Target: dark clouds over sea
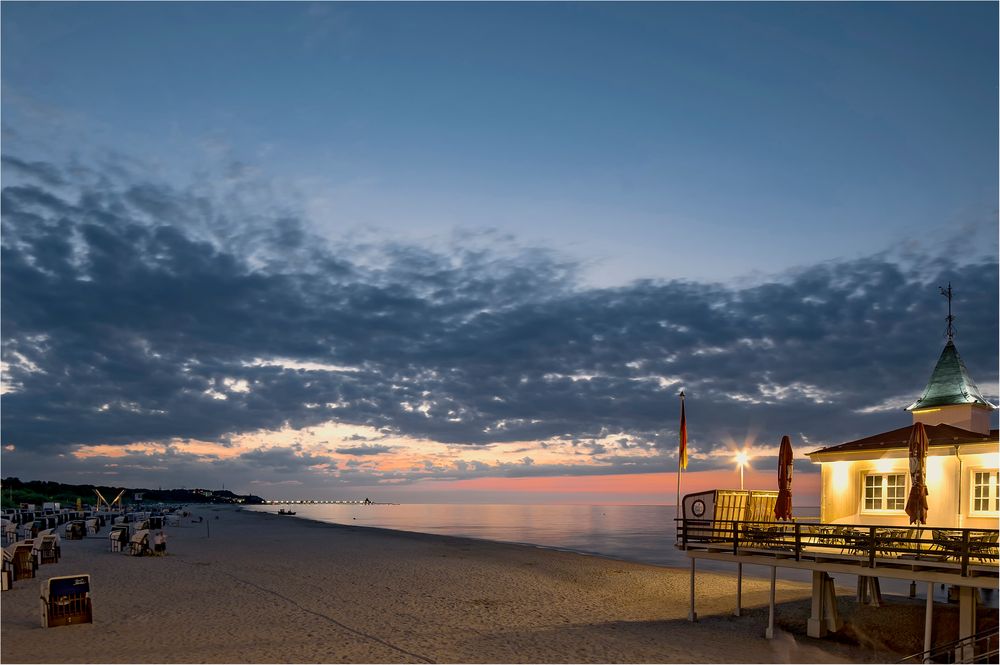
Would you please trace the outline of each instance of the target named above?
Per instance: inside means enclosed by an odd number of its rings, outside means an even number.
[[[5,392],[2,398],[2,442],[18,454],[6,454],[4,475],[40,475],[46,467],[79,471],[82,463],[57,457],[83,445],[193,439],[224,442],[235,433],[319,424],[332,418],[393,434],[470,447],[517,441],[566,439],[615,466],[616,453],[636,444],[664,450],[645,470],[664,470],[676,444],[679,389],[686,390],[692,442],[706,450],[751,430],[766,441],[791,433],[809,449],[908,424],[902,408],[919,395],[942,348],[946,307],[937,286],[953,283],[959,351],[980,387],[995,400],[998,359],[998,267],[994,249],[962,245],[960,233],[916,251],[896,247],[800,268],[743,284],[651,279],[612,288],[584,287],[580,264],[554,251],[525,247],[499,234],[481,234],[434,249],[404,243],[321,239],[296,213],[170,186],[125,169],[113,172],[5,157],[2,202],[2,331]],[[246,452],[237,463],[270,473],[293,472],[323,457],[290,449]],[[348,440],[336,452],[356,457],[392,455],[392,446]],[[619,450],[588,442],[619,431],[630,435]],[[554,472],[526,464],[520,475]],[[594,473],[584,464],[555,473]]]

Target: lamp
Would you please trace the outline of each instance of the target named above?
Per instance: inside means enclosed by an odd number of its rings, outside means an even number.
[[[744,450],[736,453],[735,459],[738,465],[740,478],[740,489],[744,490],[744,467],[748,464],[749,458],[748,452]]]

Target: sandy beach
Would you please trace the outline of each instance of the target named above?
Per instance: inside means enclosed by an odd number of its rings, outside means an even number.
[[[735,577],[701,572],[698,577],[698,623],[687,622],[688,571],[618,561],[532,547],[366,528],[344,527],[223,507],[194,508],[206,520],[168,529],[168,555],[159,557],[133,557],[108,551],[107,530],[81,541],[62,541],[62,561],[40,567],[37,580],[22,580],[2,595],[2,661],[9,662],[325,662],[881,662],[898,660],[899,654],[843,639],[814,640],[805,636],[809,589],[804,584],[778,581],[778,635],[773,641],[764,638],[768,584],[759,578],[744,580],[744,616],[733,617]],[[40,628],[38,591],[41,578],[81,573],[91,574],[95,619],[94,624],[45,629]],[[849,637],[863,634],[860,609]],[[854,603],[846,597],[840,600],[849,623]],[[919,636],[920,605],[912,609]]]

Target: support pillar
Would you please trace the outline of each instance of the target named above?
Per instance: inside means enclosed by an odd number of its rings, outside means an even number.
[[[826,575],[824,582],[824,616],[827,630],[831,632],[837,632],[843,627],[843,623],[840,618],[837,603],[835,583],[832,577]]]
[[[927,597],[925,615],[924,646],[924,650],[925,654],[924,663],[930,663],[929,651],[932,645],[932,624],[934,584],[928,581],[927,588]]]
[[[974,636],[976,632],[976,608],[977,592],[976,588],[961,586],[959,590],[959,625],[958,636],[959,640]],[[970,643],[960,647],[955,655],[957,662],[972,662],[974,658],[974,644]]]
[[[743,563],[737,563],[737,579],[736,602],[736,608],[735,606],[734,616],[741,617],[741,606],[742,584]]]
[[[826,636],[827,632],[826,622],[824,621],[825,591],[825,581],[827,577],[827,573],[820,571],[812,571],[812,578],[811,615],[807,623],[807,636],[815,638],[821,638]]]
[[[695,587],[696,565],[696,561],[692,556],[691,560],[690,583],[690,604],[688,617],[688,621],[693,622],[697,621],[697,615],[695,609]]]
[[[768,626],[765,633],[765,637],[768,639],[774,639],[775,608],[775,598],[776,576],[776,567],[771,565],[770,593],[769,612]]]

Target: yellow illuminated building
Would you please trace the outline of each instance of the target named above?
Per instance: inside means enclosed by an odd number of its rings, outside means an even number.
[[[997,429],[990,429],[990,414],[997,408],[984,398],[968,373],[950,338],[921,397],[906,409],[912,413],[911,425],[809,453],[810,460],[821,464],[821,522],[905,526],[910,522],[904,510],[911,483],[908,465],[908,441],[913,423],[923,422],[930,441],[926,467],[928,494],[928,525],[955,528],[996,528],[1000,514],[1000,439]]]

